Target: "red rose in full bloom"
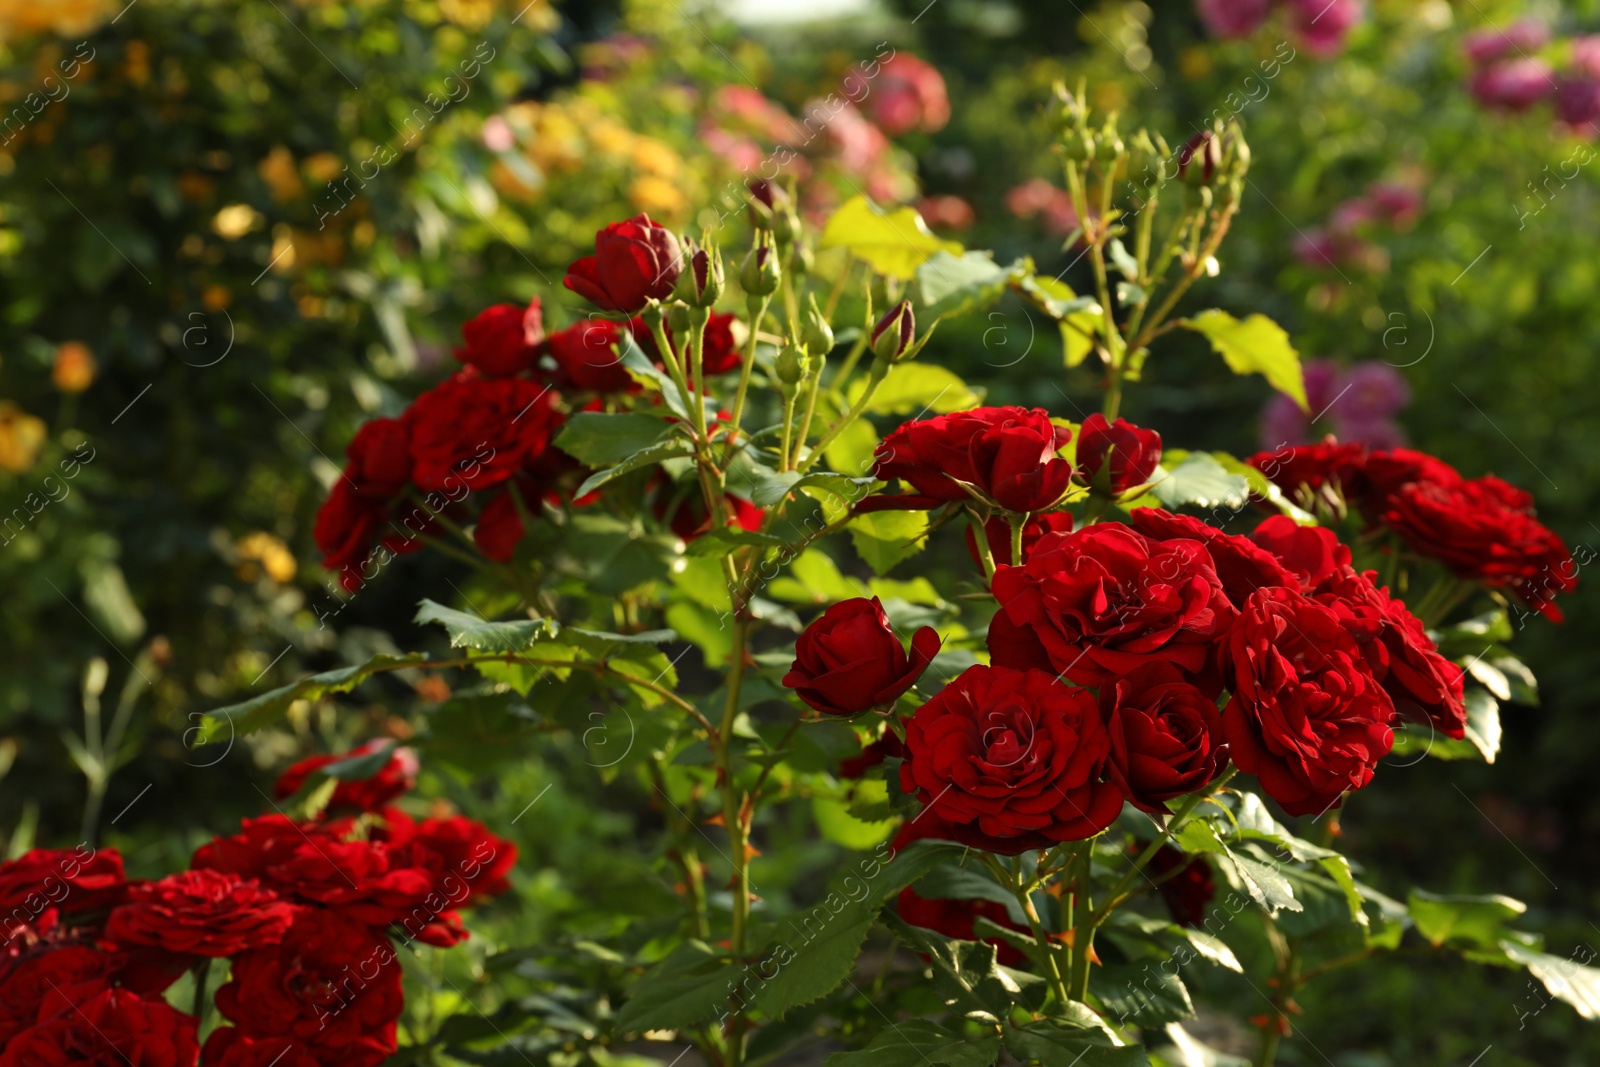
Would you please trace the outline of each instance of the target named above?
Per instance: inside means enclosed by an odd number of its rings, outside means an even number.
[[[412,468],[408,427],[400,419],[380,418],[363,423],[346,448],[347,463],[342,477],[356,494],[367,500],[387,501],[402,492],[410,482]]]
[[[410,749],[380,738],[366,742],[346,753],[314,756],[296,762],[280,774],[274,785],[274,798],[282,800],[299,791],[313,772],[334,763],[372,756],[385,749],[391,750],[388,760],[367,776],[359,779],[340,779],[328,804],[329,811],[374,812],[414,788],[419,766],[416,754]]]
[[[1110,463],[1106,479],[1111,495],[1118,496],[1149,482],[1159,464],[1162,453],[1162,442],[1158,432],[1139,427],[1120,418],[1109,424],[1103,415],[1096,413],[1084,420],[1080,428],[1076,457],[1078,468],[1077,479],[1085,485],[1095,485],[1097,475]]]
[[[0,1067],[128,1067],[193,1067],[198,1061],[197,1020],[158,1000],[147,1000],[125,989],[106,989],[15,1035],[0,1054]]]
[[[1223,728],[1233,762],[1258,778],[1266,791],[1291,815],[1318,814],[1337,804],[1345,791],[1363,788],[1371,779],[1376,764],[1392,748],[1394,704],[1369,671],[1361,650],[1332,611],[1292,590],[1270,587],[1253,594],[1224,642],[1223,669],[1232,695],[1223,712]]]
[[[550,335],[545,342],[545,351],[556,365],[553,379],[558,385],[584,391],[611,393],[636,391],[638,386],[623,365],[616,344],[625,326],[607,319],[586,319]]]
[[[1070,439],[1070,431],[1052,423],[1044,410],[992,406],[902,424],[878,446],[873,476],[885,481],[900,478],[913,486],[921,494],[943,502],[972,500],[963,482],[1007,510],[1018,512],[1042,511],[1052,506],[1065,493],[1072,471],[1070,463],[1056,454]]]
[[[387,825],[381,833],[394,865],[423,870],[430,876],[430,892],[396,922],[407,937],[440,947],[448,947],[468,937],[455,910],[510,891],[509,875],[518,856],[516,845],[489,832],[483,824],[461,816],[415,821],[393,808],[386,815]]]
[[[1258,589],[1275,586],[1298,587],[1299,583],[1295,575],[1271,552],[1248,539],[1224,532],[1192,516],[1170,513],[1160,508],[1138,508],[1132,512],[1127,522],[1138,531],[1158,541],[1181,539],[1195,540],[1205,545],[1229,602],[1237,609]]]
[[[333,838],[328,825],[297,823],[280,813],[242,820],[241,833],[225,837],[219,836],[197,849],[191,859],[191,868],[229,872],[270,885],[273,880],[267,874],[272,868],[293,858],[300,846],[308,841],[316,843]]]
[[[317,1060],[306,1047],[288,1038],[276,1037],[246,1037],[235,1027],[219,1027],[205,1040],[203,1056],[206,1067],[320,1067]]]
[[[1359,443],[1339,444],[1330,439],[1326,442],[1296,447],[1285,447],[1269,452],[1262,452],[1247,458],[1246,463],[1260,471],[1272,482],[1293,498],[1302,486],[1319,493],[1326,486],[1342,490],[1348,495],[1361,485],[1367,449]]]
[[[279,944],[241,954],[233,960],[231,980],[215,992],[216,1009],[237,1027],[240,1037],[291,1039],[304,1045],[319,1062],[330,1067],[375,1067],[396,1051],[395,1022],[403,1007],[401,969],[390,941],[362,925],[323,909],[306,908]]]
[[[1120,788],[1102,778],[1111,743],[1090,693],[1067,685],[1050,673],[980,666],[972,666],[915,712],[907,724],[907,758],[900,768],[902,791],[915,794],[955,841],[1006,855],[1093,836],[1115,821],[1124,801]]]
[[[550,388],[526,379],[488,379],[461,372],[418,397],[403,416],[411,431],[414,484],[426,491],[445,491],[457,500],[461,489],[478,490],[500,484],[536,462],[545,454],[558,421]]]
[[[1055,532],[1068,533],[1073,529],[1074,519],[1069,511],[1046,512],[1032,517],[1023,527],[1022,550],[1024,561],[1038,540],[1046,534]],[[1003,517],[993,516],[984,522],[985,537],[994,562],[998,565],[1012,563],[1011,526]],[[975,563],[981,568],[982,564],[972,527],[969,523],[966,530],[967,547]]]
[[[665,300],[670,297],[682,268],[682,254],[678,241],[669,230],[654,223],[644,213],[624,221],[609,225],[596,234],[594,255],[581,258],[570,265],[563,283],[566,287],[604,310],[632,313],[640,311],[650,299]]]
[[[1251,542],[1272,553],[1285,567],[1299,578],[1303,591],[1309,591],[1335,574],[1339,568],[1349,565],[1352,557],[1349,548],[1341,544],[1333,531],[1323,527],[1301,526],[1288,516],[1279,515],[1263,520],[1249,536]]]
[[[279,941],[294,920],[295,908],[274,892],[234,874],[208,870],[192,870],[132,886],[125,902],[111,911],[105,933],[106,939],[114,944],[156,946],[170,952],[209,957],[227,957]]]
[[[796,658],[782,682],[811,707],[826,714],[847,715],[892,704],[916,682],[938,652],[942,641],[933,627],[923,626],[912,636],[910,656],[893,630],[878,598],[853,598],[832,605],[803,631],[796,644]]]
[[[462,332],[465,344],[455,352],[457,359],[491,377],[509,377],[532,368],[537,355],[537,348],[544,340],[541,305],[536,296],[525,309],[507,303],[491,306],[463,325]]]
[[[1165,814],[1171,811],[1164,802],[1199,789],[1210,783],[1226,764],[1220,717],[1215,701],[1183,678],[1171,664],[1153,662],[1101,687],[1098,701],[1112,745],[1107,765],[1107,777],[1118,784],[1131,802],[1146,812]]]
[[[1413,450],[1397,448],[1373,452],[1362,462],[1362,489],[1370,510],[1381,511],[1388,499],[1402,488],[1413,483],[1424,483],[1443,489],[1459,487],[1466,480],[1455,468],[1431,455]]]
[[[120,854],[111,848],[97,851],[81,844],[76,850],[33,849],[16,859],[0,863],[0,919],[8,933],[17,923],[33,923],[49,909],[56,909],[64,916],[93,911],[116,904],[125,895],[127,883]]]
[[[988,645],[995,664],[1015,666],[1044,666],[1079,684],[1098,687],[1149,662],[1171,662],[1194,681],[1207,675],[1212,644],[1225,632],[1235,616],[1205,545],[1189,539],[1156,541],[1117,523],[1099,523],[1068,534],[1050,534],[1040,538],[1022,567],[999,567],[992,584],[1001,609],[990,629]]]
[[[72,1005],[84,1002],[109,987],[117,963],[112,956],[81,944],[70,944],[57,947],[40,947],[13,961],[0,961],[0,1048],[4,1048],[11,1038],[42,1020],[72,1011]]]
[[[1215,897],[1215,886],[1210,865],[1202,856],[1189,856],[1170,845],[1163,845],[1152,858],[1144,872],[1154,880],[1159,880],[1158,889],[1174,920],[1178,925],[1190,928],[1203,927],[1206,907]]]
[[[1028,956],[1000,937],[981,938],[975,931],[976,920],[985,918],[1002,926],[1031,936],[1030,926],[1012,919],[1006,906],[998,901],[975,899],[924,898],[908,885],[897,898],[897,909],[904,922],[959,940],[983,941],[996,946],[999,964],[1014,968],[1027,966]]]

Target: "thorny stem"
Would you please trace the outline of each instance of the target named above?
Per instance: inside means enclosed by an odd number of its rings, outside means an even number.
[[[1069,994],[1073,1000],[1086,1001],[1089,982],[1089,961],[1092,951],[1094,934],[1098,924],[1090,891],[1093,857],[1093,838],[1082,843],[1076,880],[1070,963],[1070,979]]]
[[[1020,865],[1020,859],[1014,861],[1009,869],[994,855],[985,854],[984,858],[996,876],[1011,892],[1027,918],[1047,971],[1046,977],[1056,998],[1063,1006],[1070,1000],[1066,981],[1060,970],[1059,963],[1042,921],[1027,889]]]
[[[1127,888],[1140,875],[1162,846],[1170,840],[1175,832],[1200,804],[1215,796],[1226,782],[1239,772],[1237,767],[1231,767],[1205,789],[1190,795],[1168,820],[1165,827],[1145,848],[1134,861],[1133,865],[1107,896],[1105,903],[1093,918],[1093,923],[1097,926],[1104,922],[1114,908],[1124,899]]]

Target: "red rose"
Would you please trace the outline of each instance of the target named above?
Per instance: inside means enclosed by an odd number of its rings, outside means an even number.
[[[286,859],[268,868],[262,881],[282,893],[329,907],[367,926],[380,927],[399,920],[427,897],[433,882],[428,870],[406,865],[406,859],[394,856],[384,842],[327,838],[303,841]]]
[[[630,392],[637,390],[638,386],[623,365],[616,344],[624,327],[613,321],[602,319],[589,319],[574,324],[549,336],[545,344],[545,350],[557,366],[553,379],[558,385],[578,390],[605,393]]]
[[[1457,576],[1511,591],[1544,615],[1559,623],[1564,616],[1553,602],[1554,595],[1572,592],[1577,587],[1577,568],[1562,538],[1534,518],[1529,509],[1531,498],[1496,478],[1486,477],[1449,486],[1427,481],[1412,482],[1391,493],[1381,510],[1381,521],[1419,554],[1442,561]]]
[[[473,541],[488,559],[501,563],[509,562],[513,558],[517,545],[526,533],[521,511],[510,492],[503,492],[490,499],[478,516],[473,532]],[[533,506],[525,495],[524,503]]]
[[[1361,650],[1331,610],[1289,589],[1267,588],[1252,595],[1224,643],[1223,668],[1232,695],[1223,712],[1223,728],[1233,762],[1258,778],[1266,791],[1291,815],[1318,814],[1337,804],[1345,791],[1361,788],[1371,780],[1375,765],[1392,748],[1393,703],[1368,670]]]
[[[1309,591],[1335,574],[1339,568],[1349,565],[1352,557],[1349,548],[1341,544],[1333,531],[1323,527],[1301,526],[1288,516],[1276,515],[1262,521],[1248,537],[1251,542],[1272,553],[1290,571],[1298,577],[1303,591]]]
[[[478,490],[502,483],[544,456],[557,423],[551,389],[526,379],[487,379],[462,373],[444,381],[415,400],[403,417],[411,429],[414,483],[424,491],[446,491],[456,500],[463,489]]]
[[[400,419],[380,418],[363,423],[346,448],[347,463],[341,480],[349,483],[352,490],[364,499],[386,501],[401,493],[409,483],[412,469],[408,427]]]
[[[1044,511],[1064,494],[1072,473],[1071,465],[1056,454],[1070,439],[1070,431],[1053,424],[1043,409],[997,407],[976,409],[903,424],[878,446],[873,476],[882,480],[903,479],[920,493],[943,502],[972,500],[963,482],[1007,510],[1018,512]]]
[[[1374,509],[1380,511],[1390,496],[1409,484],[1421,482],[1448,489],[1460,486],[1465,480],[1456,469],[1441,460],[1422,452],[1405,449],[1388,449],[1374,452],[1367,456],[1362,466],[1364,495]]]
[[[71,944],[59,947],[41,946],[17,960],[0,962],[0,1048],[4,1047],[15,1035],[44,1020],[73,1010],[72,1005],[84,1002],[109,987],[115,968],[114,958],[85,945]]]
[[[1322,581],[1313,592],[1313,598],[1333,612],[1361,649],[1369,670],[1389,695],[1400,718],[1428,723],[1451,738],[1464,738],[1466,713],[1463,701],[1465,671],[1439,654],[1423,625],[1403,604],[1375,585],[1376,572],[1359,573],[1346,564]]]
[[[93,911],[118,903],[125,894],[127,885],[120,854],[114,850],[96,851],[85,844],[71,850],[33,849],[16,859],[0,863],[0,921],[8,935],[18,925],[35,923],[50,908],[68,916]]]
[[[278,941],[294,920],[294,908],[275,893],[234,874],[208,870],[191,870],[130,887],[126,901],[111,911],[105,933],[106,939],[116,944],[157,946],[167,951],[209,957],[226,957]]]
[[[197,849],[191,860],[191,868],[224,871],[269,884],[268,870],[290,860],[304,842],[319,843],[333,838],[328,824],[299,824],[280,814],[271,814],[242,820],[241,833],[228,837],[218,837]]]
[[[1142,810],[1157,814],[1170,813],[1165,801],[1201,789],[1214,779],[1226,763],[1220,718],[1215,701],[1185,680],[1171,664],[1153,662],[1101,687],[1098,703],[1112,744],[1106,772],[1108,779],[1118,784],[1131,802]]]
[[[525,309],[507,303],[491,306],[463,325],[462,332],[465,346],[454,351],[457,359],[491,377],[509,377],[532,368],[537,355],[537,347],[544,339],[540,301],[535,296]]]
[[[128,1067],[193,1067],[198,1061],[197,1020],[157,1000],[146,1000],[125,989],[106,989],[14,1036],[0,1055],[0,1067]]]
[[[231,980],[215,992],[217,1010],[238,1028],[240,1037],[291,1039],[304,1045],[318,1062],[331,1067],[375,1067],[396,1051],[395,1022],[403,1007],[401,969],[390,941],[358,923],[319,908],[303,909],[281,943],[244,953],[232,960]]]
[[[1031,649],[1011,646],[1003,637],[1026,630],[1046,658],[1050,669],[1081,685],[1099,686],[1149,662],[1171,662],[1195,681],[1206,674],[1212,643],[1224,633],[1235,615],[1205,547],[1198,541],[1180,539],[1158,542],[1117,523],[1099,523],[1068,534],[1047,534],[1038,541],[1022,567],[998,567],[993,583],[994,593],[1009,626],[991,626],[988,643],[994,662],[1001,665],[1038,666]]]
[[[246,1037],[235,1027],[218,1027],[206,1040],[203,1050],[203,1057],[206,1067],[319,1067],[318,1061],[307,1048],[289,1039],[280,1037]]]
[[[1158,889],[1176,924],[1190,928],[1203,927],[1206,907],[1216,895],[1211,866],[1202,856],[1188,856],[1170,845],[1163,845],[1152,858],[1144,872],[1159,883]],[[1142,852],[1144,842],[1137,845]]]
[[[390,810],[381,837],[388,847],[393,864],[423,870],[429,876],[431,888],[427,895],[396,921],[407,937],[440,947],[450,947],[468,936],[455,909],[476,904],[510,890],[508,875],[516,863],[517,846],[489,832],[483,824],[461,816],[428,819],[419,823],[398,811]]]
[[[743,355],[736,343],[731,326],[736,319],[735,314],[712,312],[709,316],[704,335],[702,355],[702,371],[707,376],[723,374],[742,368]],[[641,318],[634,318],[628,325],[636,341],[647,356],[659,364],[664,359],[653,333]],[[663,326],[669,342],[677,349],[680,345],[670,326]],[[688,354],[680,350],[680,355]]]
[[[1024,561],[1041,537],[1048,533],[1058,532],[1067,533],[1073,529],[1074,519],[1070,512],[1060,511],[1040,514],[1029,519],[1023,528],[1022,549]],[[1002,517],[994,516],[985,521],[984,530],[993,561],[998,565],[1012,563],[1011,525]],[[972,528],[969,523],[966,530],[967,547],[976,565],[982,566]]]
[[[650,299],[665,301],[670,297],[682,268],[681,248],[672,233],[641,214],[625,221],[609,225],[595,235],[595,255],[581,258],[570,265],[563,283],[567,288],[605,310],[633,313],[642,309]]]
[[[919,679],[939,650],[941,641],[933,627],[922,627],[912,637],[909,657],[893,630],[877,597],[847,599],[831,606],[804,630],[796,644],[796,658],[782,682],[812,708],[825,714],[849,715],[876,707],[890,706]]]
[[[1159,464],[1162,453],[1162,440],[1156,431],[1141,428],[1120,418],[1109,424],[1103,415],[1096,413],[1084,420],[1080,429],[1076,457],[1078,468],[1076,477],[1082,484],[1093,485],[1109,458],[1109,471],[1105,479],[1111,495],[1118,496],[1149,482]]]
[[[276,799],[282,800],[299,791],[313,772],[337,762],[363,759],[387,750],[391,753],[385,762],[361,778],[340,779],[328,804],[329,811],[374,812],[414,788],[419,766],[415,751],[379,737],[344,753],[309,757],[293,764],[278,777],[273,790]]]
[[[900,768],[902,791],[915,794],[945,824],[954,841],[1006,855],[1094,836],[1112,823],[1121,811],[1123,796],[1118,786],[1101,780],[1111,743],[1089,692],[1068,686],[1044,671],[1021,671],[977,665],[970,668],[915,712],[907,724],[907,758]]]
[[[1272,482],[1292,497],[1303,486],[1318,493],[1325,485],[1351,494],[1362,480],[1362,471],[1366,458],[1366,447],[1360,444],[1340,444],[1330,440],[1322,443],[1297,447],[1283,447],[1271,452],[1262,452],[1247,458],[1246,463],[1260,471]]]
[[[906,887],[897,899],[897,909],[902,919],[911,925],[930,930],[950,938],[968,941],[983,941],[996,946],[999,964],[1015,968],[1027,966],[1029,960],[1025,954],[1000,937],[981,937],[975,933],[976,920],[985,918],[1009,929],[1031,936],[1029,924],[1013,921],[1005,905],[997,901],[978,899],[923,898],[911,887]]]
[[[1181,539],[1195,540],[1205,545],[1228,600],[1233,607],[1239,608],[1256,589],[1275,586],[1299,587],[1299,580],[1271,552],[1247,539],[1220,530],[1195,517],[1172,513],[1156,508],[1138,508],[1132,512],[1127,522],[1138,531],[1158,541]]]

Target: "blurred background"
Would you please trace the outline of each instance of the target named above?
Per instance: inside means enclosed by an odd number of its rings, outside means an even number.
[[[265,808],[260,790],[289,760],[385,733],[423,747],[423,795],[484,820],[523,849],[517,895],[483,918],[476,950],[615,929],[654,907],[659,874],[629,848],[639,826],[660,824],[647,798],[611,784],[580,738],[520,728],[512,711],[463,706],[437,677],[366,690],[337,717],[300,708],[293,730],[195,746],[199,714],[306,673],[440,640],[409,622],[422,596],[450,602],[459,572],[436,552],[401,558],[354,598],[319,568],[311,522],[358,423],[401,407],[447,372],[460,323],[491,302],[542,297],[554,328],[584,314],[560,289],[561,274],[603,224],[639,211],[683,231],[716,224],[739,180],[777,145],[805,142],[796,171],[808,220],[861,191],[882,204],[915,204],[936,231],[1073,276],[1073,226],[1044,106],[1058,80],[1178,142],[1216,118],[1242,121],[1255,154],[1244,210],[1222,252],[1226,270],[1189,302],[1271,315],[1306,358],[1315,426],[1254,379],[1218,373],[1203,345],[1150,369],[1126,411],[1179,447],[1249,451],[1322,436],[1410,444],[1534,492],[1542,517],[1585,559],[1600,545],[1600,460],[1596,125],[1600,104],[1600,3],[1481,0],[1260,0],[781,0],[550,3],[538,0],[0,0],[0,837],[8,854],[95,837],[125,850],[132,874],[181,862],[197,841]],[[1600,801],[1595,795],[1600,584],[1585,578],[1561,625],[1530,617],[1516,644],[1543,684],[1541,706],[1515,709],[1496,765],[1428,761],[1390,768],[1344,819],[1347,844],[1373,884],[1517,895],[1556,953],[1599,941]],[[1492,1043],[1486,1065],[1600,1063],[1600,1037],[1562,1004],[1536,1011],[1523,975],[1400,961],[1327,980],[1306,994],[1307,1034],[1340,1067],[1461,1063]],[[1002,402],[1043,406],[1069,418],[1098,387],[1088,368],[1068,369],[1047,322],[1013,301],[942,330],[929,353]],[[884,71],[865,97],[841,107],[841,77],[868,59]],[[829,846],[795,829],[793,872],[811,869]],[[813,137],[795,133],[818,106],[834,117]],[[510,822],[538,794],[543,818]]]

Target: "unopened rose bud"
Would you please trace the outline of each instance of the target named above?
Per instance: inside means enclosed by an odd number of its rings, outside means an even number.
[[[741,270],[740,282],[747,295],[768,296],[777,290],[782,275],[773,246],[765,244],[757,244],[748,253]]]
[[[1096,155],[1103,162],[1111,162],[1120,157],[1125,151],[1125,145],[1116,128],[1109,119],[1098,135],[1096,142]]]
[[[1218,137],[1211,131],[1202,131],[1189,139],[1179,151],[1177,159],[1179,177],[1187,184],[1198,187],[1211,184],[1215,180],[1217,171],[1222,162],[1222,146]]]
[[[792,387],[805,379],[809,370],[809,363],[805,351],[791,344],[785,344],[776,361],[776,372],[779,379],[784,385]]]
[[[714,306],[724,291],[724,266],[719,253],[715,250],[701,247],[685,238],[683,242],[685,269],[679,277],[675,292],[677,298],[694,307],[707,308]]]
[[[914,314],[910,300],[903,300],[885,314],[875,325],[872,335],[872,349],[876,358],[884,363],[893,363],[903,356],[912,343],[915,333]]]
[[[691,327],[691,309],[680,303],[675,303],[669,306],[667,316],[667,323],[673,334],[680,338],[686,337]]]
[[[817,305],[815,294],[808,294],[808,306],[805,314],[804,331],[804,340],[807,351],[814,358],[824,357],[834,348],[835,338],[831,326]]]

